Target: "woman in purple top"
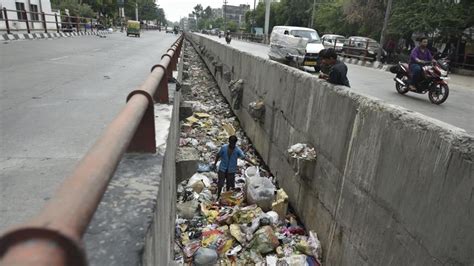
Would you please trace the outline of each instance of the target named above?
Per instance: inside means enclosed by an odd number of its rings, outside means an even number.
[[[432,60],[432,56],[430,52],[427,48],[428,44],[428,38],[422,37],[420,41],[420,45],[412,50],[410,57],[410,68],[411,78],[409,83],[409,87],[411,91],[416,91],[415,84],[419,81],[422,71],[421,64],[426,64]]]

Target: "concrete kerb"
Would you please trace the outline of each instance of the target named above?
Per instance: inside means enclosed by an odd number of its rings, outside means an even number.
[[[66,33],[62,32],[58,33],[56,32],[42,33],[19,33],[9,34],[5,33],[0,35],[0,41],[26,40],[41,39],[57,38],[66,37],[70,37],[90,35],[97,35],[99,36],[107,34],[112,34],[112,32],[106,31],[96,31],[92,32],[76,32]]]
[[[468,214],[454,210],[472,208],[472,201],[468,200],[471,187],[465,188],[474,177],[472,165],[474,158],[474,137],[460,129],[427,117],[344,88],[313,80],[311,100],[302,100],[301,105],[308,106],[308,115],[304,116],[295,103],[296,94],[287,96],[297,81],[307,85],[306,79],[316,79],[310,74],[293,72],[286,66],[250,56],[246,53],[199,36],[191,35],[189,39],[214,75],[225,97],[229,100],[228,86],[221,73],[213,71],[216,66],[211,59],[232,69],[232,79],[246,79],[242,110],[234,111],[255,146],[290,196],[290,202],[297,211],[309,229],[317,229],[322,242],[327,264],[341,265],[358,264],[371,264],[378,265],[435,262],[434,265],[441,265],[449,258],[456,262],[470,264],[474,259],[467,246],[472,246],[472,225]],[[318,152],[317,167],[311,180],[303,180],[285,166],[287,144],[293,144],[302,140],[314,146]],[[251,120],[245,107],[247,102],[263,93],[267,93],[265,107],[276,109],[267,115],[277,114],[275,125],[269,126],[272,131],[262,130],[268,124],[260,125]],[[336,144],[333,139],[350,141],[339,149],[328,149],[324,143]],[[339,136],[346,123],[353,121],[348,134]],[[322,206],[328,210],[326,215],[314,207],[308,212],[307,206]],[[271,154],[264,145],[259,143],[263,138],[270,141]],[[347,121],[340,118],[333,119],[332,112],[345,117]],[[446,248],[458,242],[457,250]],[[293,120],[302,119],[308,119],[305,124]],[[313,183],[311,189],[306,189],[308,181]],[[398,236],[402,236],[404,241],[395,241]],[[310,125],[310,131],[306,128],[300,125]],[[333,105],[341,110],[334,112]],[[440,243],[432,238],[443,239]],[[407,257],[406,249],[412,250]]]

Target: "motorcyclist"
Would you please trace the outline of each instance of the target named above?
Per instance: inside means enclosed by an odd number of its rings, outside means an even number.
[[[231,39],[231,37],[230,30],[227,30],[226,34],[225,32],[225,39],[227,43],[230,43]]]
[[[410,56],[410,70],[411,78],[409,81],[409,87],[411,91],[416,91],[416,83],[419,81],[422,74],[422,65],[431,62],[433,58],[431,52],[427,49],[428,43],[428,38],[422,36],[419,46],[413,49]]]

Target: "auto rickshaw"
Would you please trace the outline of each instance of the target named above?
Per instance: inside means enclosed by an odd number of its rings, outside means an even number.
[[[140,37],[140,23],[139,21],[129,20],[127,22],[127,36],[132,35],[136,35],[134,36]]]

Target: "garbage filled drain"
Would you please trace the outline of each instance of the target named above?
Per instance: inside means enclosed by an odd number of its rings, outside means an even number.
[[[175,231],[175,262],[184,265],[320,265],[321,246],[316,233],[312,231],[308,232],[299,224],[296,216],[288,210],[288,197],[283,189],[279,189],[271,173],[263,167],[257,153],[241,128],[237,119],[232,113],[229,105],[221,94],[213,78],[191,45],[187,43],[185,51],[184,68],[188,70],[183,81],[189,85],[190,90],[183,92],[183,99],[192,106],[193,114],[181,121],[179,147],[194,147],[199,152],[200,162],[194,175],[177,185],[177,213]],[[231,136],[237,136],[237,142],[234,148]],[[220,160],[215,166],[215,154],[219,154]],[[222,190],[218,199],[218,190],[222,185]]]

